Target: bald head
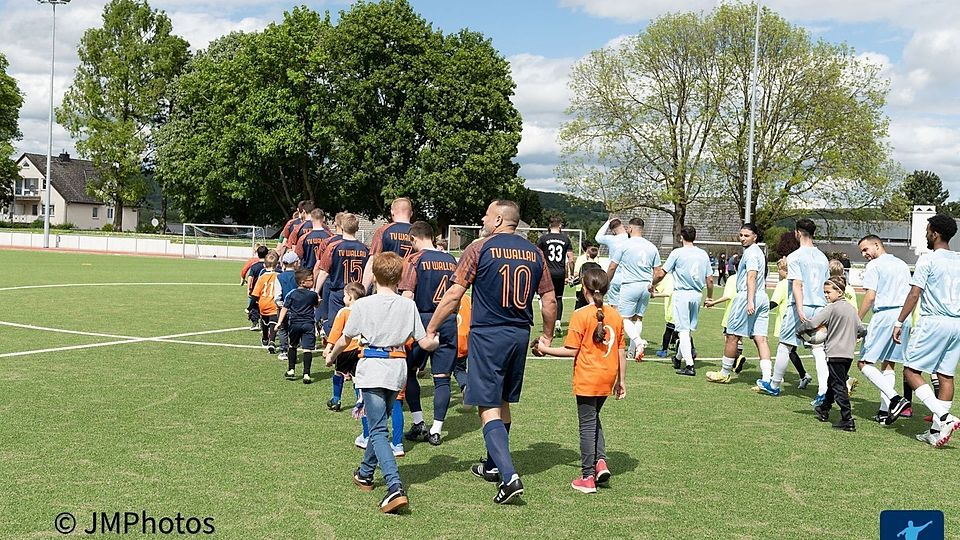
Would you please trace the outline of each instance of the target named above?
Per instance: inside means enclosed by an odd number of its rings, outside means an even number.
[[[515,202],[508,200],[496,200],[489,205],[483,220],[484,228],[487,233],[491,233],[506,231],[513,232],[519,224],[520,218],[519,206]]]
[[[405,197],[401,197],[394,200],[391,204],[391,217],[394,222],[409,222],[413,214],[413,208],[411,199]]]

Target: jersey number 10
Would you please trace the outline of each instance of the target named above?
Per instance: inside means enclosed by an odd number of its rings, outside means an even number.
[[[528,306],[532,280],[532,273],[529,267],[521,265],[511,269],[510,264],[504,264],[498,271],[502,278],[502,307],[509,308],[526,309]]]

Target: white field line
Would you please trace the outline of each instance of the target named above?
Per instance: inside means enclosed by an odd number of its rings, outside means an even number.
[[[52,328],[4,321],[0,321],[0,325],[26,329],[45,331],[86,336],[99,337],[103,337],[126,340],[137,339],[141,339],[135,336],[116,335],[112,334],[99,333]]]
[[[7,287],[0,288],[0,292],[4,291],[34,289],[77,287],[93,287],[116,286],[232,286],[239,287],[238,283],[224,283],[220,282],[216,283],[190,282],[153,282],[149,283],[141,282],[119,282],[115,283],[83,283],[61,284],[30,285]]]
[[[149,342],[172,343],[198,345],[249,348],[261,348],[256,346],[244,345],[222,344],[203,342],[196,342],[174,339],[177,338],[245,330],[249,327],[230,328],[197,332],[180,333],[170,335],[151,337],[141,337],[113,336],[104,334],[73,331],[65,331],[56,329],[11,323],[0,321],[0,324],[19,327],[24,327],[47,331],[60,332],[98,337],[118,337],[123,338],[116,341],[33,350],[0,354],[0,358],[13,357],[91,348],[134,343]]]

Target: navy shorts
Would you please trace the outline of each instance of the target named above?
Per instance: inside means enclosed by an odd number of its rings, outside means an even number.
[[[355,373],[358,362],[360,350],[356,349],[350,351],[346,351],[339,354],[335,361],[335,371],[342,374],[350,374],[351,376]]]
[[[327,309],[326,320],[322,326],[325,334],[329,335],[336,316],[343,307],[345,307],[344,300],[344,293],[342,288],[338,290],[328,290],[324,298],[326,302]]]
[[[458,339],[456,321],[456,317],[449,317],[440,327],[438,332],[440,345],[433,353],[428,352],[419,347],[419,345],[414,345],[407,359],[409,369],[414,372],[425,368],[428,358],[430,362],[432,375],[449,375],[453,373],[458,347]],[[424,328],[428,325],[432,314],[422,314]]]
[[[468,351],[467,384],[464,397],[464,404],[485,407],[500,407],[502,402],[514,403],[519,401],[521,392],[527,351],[530,338],[530,328],[524,327],[495,326],[497,327],[471,327],[468,339]]]
[[[290,322],[288,327],[289,347],[294,349],[299,348],[308,351],[316,349],[316,341],[315,326],[313,322],[305,321],[299,321],[295,322]]]
[[[315,321],[318,322],[324,321],[328,319],[327,299],[328,293],[328,287],[329,283],[326,281],[321,289],[321,293],[319,305],[315,309]]]

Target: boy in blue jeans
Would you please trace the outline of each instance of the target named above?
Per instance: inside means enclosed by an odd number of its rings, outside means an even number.
[[[375,467],[379,464],[387,486],[387,493],[378,506],[383,513],[394,513],[408,506],[408,499],[401,482],[395,456],[390,447],[387,424],[399,391],[405,386],[407,374],[406,345],[412,338],[425,350],[434,351],[440,343],[437,339],[426,339],[425,331],[414,301],[397,294],[397,288],[403,269],[402,259],[394,252],[383,252],[373,257],[372,266],[376,287],[376,293],[357,300],[351,307],[351,314],[345,325],[342,335],[331,352],[330,359],[335,361],[351,339],[362,338],[363,345],[354,377],[354,384],[361,392],[359,407],[368,420],[370,434],[361,465],[354,471],[353,481],[362,491],[372,491]]]

